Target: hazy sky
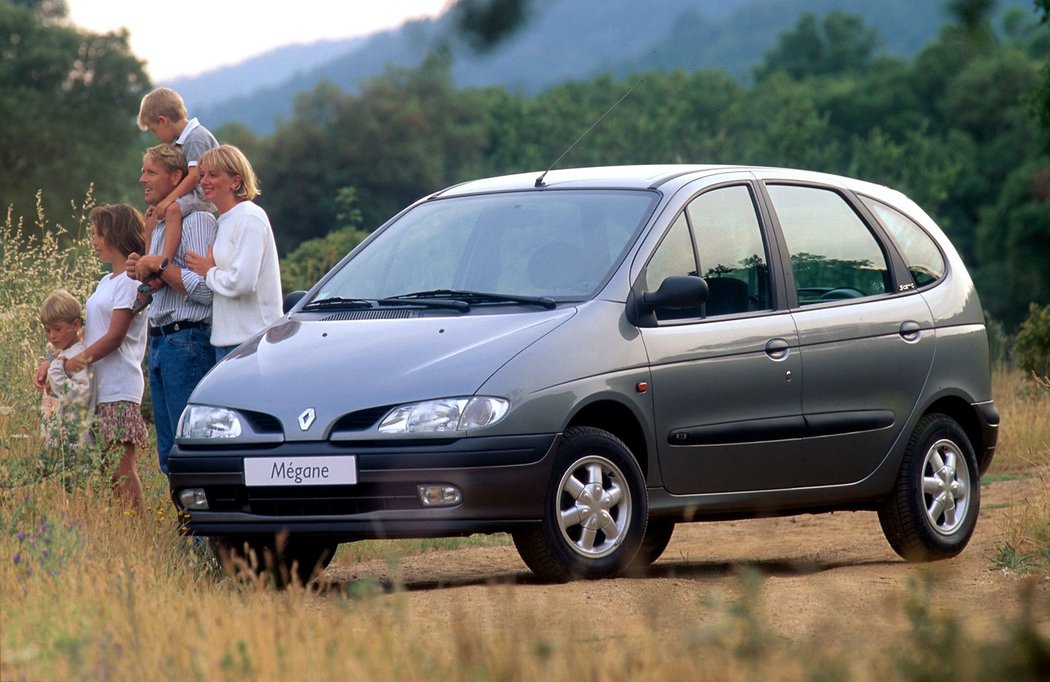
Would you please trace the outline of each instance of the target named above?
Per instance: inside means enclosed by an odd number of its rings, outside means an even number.
[[[238,62],[282,45],[362,35],[397,26],[410,19],[437,16],[450,4],[450,0],[179,0],[166,3],[140,0],[67,0],[71,20],[77,25],[94,32],[106,32],[123,27],[129,29],[131,50],[144,61],[152,81],[161,81],[184,75],[193,75]],[[195,17],[187,24],[201,26],[187,36],[177,16]],[[173,17],[167,21],[159,19],[163,15]]]

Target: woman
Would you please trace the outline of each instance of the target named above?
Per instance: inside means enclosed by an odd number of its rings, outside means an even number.
[[[272,229],[266,213],[251,200],[259,195],[258,181],[248,160],[239,149],[231,145],[222,145],[204,153],[199,161],[200,182],[205,198],[216,206],[220,214],[216,239],[206,255],[188,253],[186,259],[188,268],[203,276],[214,295],[213,301],[211,343],[216,349],[216,361],[220,360],[239,345],[282,316],[282,289],[277,251]]]

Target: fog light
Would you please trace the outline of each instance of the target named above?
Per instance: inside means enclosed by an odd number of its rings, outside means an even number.
[[[209,506],[204,489],[196,488],[184,489],[179,492],[178,497],[183,507],[188,510],[208,510]]]
[[[441,484],[418,485],[417,487],[418,493],[421,501],[424,506],[453,506],[461,503],[463,498],[462,493],[456,486]]]

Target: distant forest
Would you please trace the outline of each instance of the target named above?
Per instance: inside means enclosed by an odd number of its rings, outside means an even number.
[[[264,192],[259,202],[270,214],[289,277],[309,260],[312,276],[329,265],[366,231],[374,229],[410,202],[450,184],[480,176],[545,169],[626,91],[636,89],[561,161],[561,167],[629,163],[734,163],[788,166],[846,174],[895,187],[910,195],[939,221],[971,267],[986,309],[1011,330],[1026,316],[1028,303],[1050,304],[1050,0],[1037,0],[1037,12],[1010,12],[1004,25],[993,26],[990,0],[954,0],[948,22],[934,39],[909,58],[878,56],[883,37],[860,16],[841,12],[803,15],[790,30],[779,35],[746,82],[723,70],[645,69],[564,83],[530,94],[499,87],[455,87],[450,53],[436,51],[417,68],[391,68],[353,93],[325,81],[298,97],[293,114],[271,134],[259,137],[242,124],[219,127],[218,139],[243,147],[259,173]],[[82,196],[90,180],[97,202],[141,201],[135,181],[142,150],[152,142],[133,128],[139,99],[150,86],[123,35],[90,36],[44,13],[51,3],[0,1],[0,28],[25,37],[3,57],[0,78],[0,203],[30,217],[33,193],[43,187],[45,208],[53,220],[69,216],[69,197]],[[64,49],[76,55],[63,70],[46,68]]]

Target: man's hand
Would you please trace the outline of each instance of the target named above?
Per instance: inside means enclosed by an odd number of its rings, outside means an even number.
[[[137,264],[141,257],[139,253],[132,252],[125,261],[125,271],[128,276],[133,279],[137,279]]]
[[[159,255],[150,254],[139,257],[135,265],[135,273],[134,278],[140,281],[144,281],[151,275],[158,272],[164,259]],[[131,262],[131,255],[127,261]]]

